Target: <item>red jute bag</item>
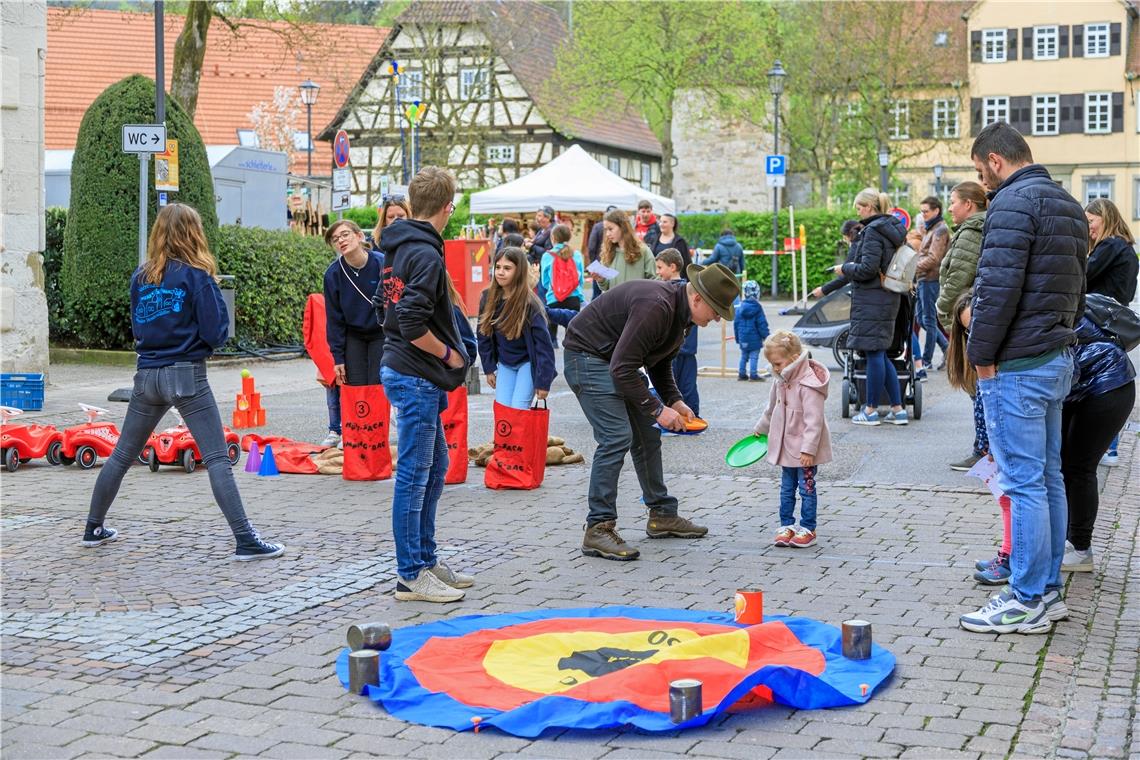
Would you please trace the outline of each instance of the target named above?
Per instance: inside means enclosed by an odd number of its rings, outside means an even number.
[[[315,364],[325,385],[330,385],[335,381],[334,361],[327,342],[326,329],[326,314],[324,296],[320,292],[308,295],[304,312],[303,323],[304,343],[306,350]]]
[[[494,403],[494,451],[485,470],[485,486],[492,489],[512,489],[525,490],[537,488],[542,484],[544,477],[549,425],[549,412],[544,401],[543,406],[520,410]]]
[[[445,478],[445,484],[455,484],[465,482],[468,470],[468,396],[466,387],[462,385],[449,392],[447,409],[442,413],[441,418],[449,459],[449,463]]]
[[[341,385],[342,439],[344,454],[343,479],[359,481],[388,479],[392,476],[392,462],[389,439],[390,404],[380,384],[360,386]]]

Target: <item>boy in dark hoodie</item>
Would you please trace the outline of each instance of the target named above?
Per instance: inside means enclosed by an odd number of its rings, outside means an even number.
[[[388,397],[397,409],[397,465],[392,511],[398,570],[395,598],[401,601],[451,602],[461,600],[475,579],[453,571],[435,556],[435,515],[449,461],[440,414],[447,408],[447,393],[462,383],[471,360],[462,341],[449,294],[441,234],[454,209],[455,179],[448,171],[437,167],[424,167],[413,179],[407,189],[414,218],[383,229],[381,248],[387,253],[381,286],[385,345],[380,374]]]

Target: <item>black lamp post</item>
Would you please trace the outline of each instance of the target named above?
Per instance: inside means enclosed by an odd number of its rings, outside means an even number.
[[[778,58],[767,74],[770,91],[774,98],[773,121],[774,128],[773,135],[773,152],[779,155],[779,131],[780,97],[783,93],[787,74]],[[771,295],[776,297],[778,286],[778,259],[775,253],[778,248],[778,233],[779,187],[773,187],[773,194],[772,243],[771,288]]]
[[[888,178],[889,150],[885,145],[881,145],[878,151],[878,159],[880,170],[880,191],[886,194],[888,186]]]
[[[312,157],[313,149],[312,126],[312,108],[316,102],[320,86],[308,78],[300,85],[301,99],[307,110],[307,151],[308,155],[307,170],[307,176],[312,177]]]

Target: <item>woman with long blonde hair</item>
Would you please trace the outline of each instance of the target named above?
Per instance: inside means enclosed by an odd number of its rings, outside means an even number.
[[[1104,198],[1098,198],[1089,203],[1085,210],[1086,218],[1089,224],[1089,256],[1086,269],[1086,292],[1104,294],[1127,306],[1132,301],[1136,294],[1138,268],[1140,268],[1131,231],[1113,202]]]
[[[648,246],[637,238],[627,215],[622,210],[614,210],[607,213],[604,218],[603,243],[599,258],[602,264],[618,271],[616,276],[608,280],[592,273],[592,278],[603,292],[607,291],[626,281],[641,279],[654,279],[656,275],[656,261]]]
[[[372,246],[373,250],[381,251],[380,246],[380,238],[383,229],[397,220],[411,218],[411,209],[404,195],[397,194],[383,196],[381,205],[379,209],[377,223],[372,232]]]
[[[248,520],[231,470],[241,451],[228,449],[218,407],[207,379],[206,359],[228,339],[228,314],[215,278],[217,266],[209,250],[198,211],[184,204],[174,203],[159,210],[148,243],[147,260],[134,274],[131,281],[131,315],[138,359],[133,391],[115,449],[102,468],[94,487],[82,545],[91,549],[118,539],[118,531],[103,524],[128,468],[136,461],[159,421],[173,405],[182,415],[206,466],[214,498],[227,519],[236,541],[235,560],[269,559],[283,554],[285,546],[264,542]]]

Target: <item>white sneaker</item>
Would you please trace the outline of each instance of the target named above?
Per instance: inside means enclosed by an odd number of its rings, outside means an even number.
[[[408,580],[398,577],[395,593],[395,599],[399,601],[423,601],[437,603],[445,603],[458,601],[464,598],[465,592],[451,587],[440,580],[429,570],[425,569],[420,571],[416,578]]]
[[[330,430],[319,445],[326,447],[338,446],[341,441],[341,435],[334,431]]]
[[[1118,452],[1114,451],[1107,451],[1102,457],[1099,463],[1101,466],[1114,467],[1119,464],[1119,459]]]
[[[441,560],[437,560],[437,564],[429,570],[436,578],[448,586],[458,589],[463,589],[468,588],[474,585],[475,581],[473,576],[455,572],[451,569]]]
[[[1054,621],[1049,618],[1046,606],[1041,600],[1024,604],[1018,601],[1011,590],[1007,587],[976,612],[960,616],[960,626],[969,631],[981,633],[1006,633],[1039,634],[1048,633],[1052,628]]]
[[[1071,542],[1066,541],[1065,547],[1065,551],[1062,563],[1061,570],[1065,572],[1092,572],[1094,568],[1091,546],[1086,550],[1082,551],[1075,548]]]

